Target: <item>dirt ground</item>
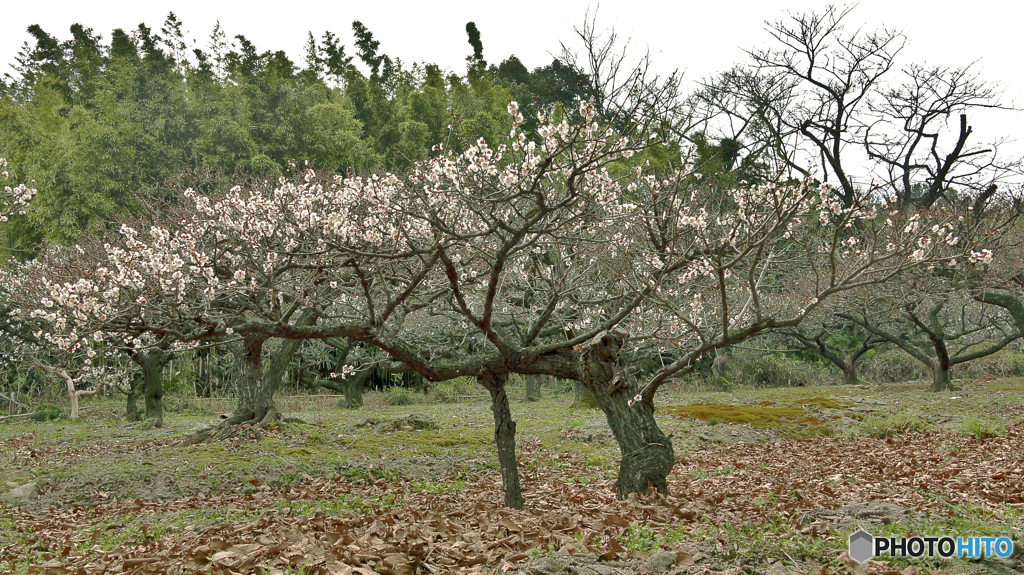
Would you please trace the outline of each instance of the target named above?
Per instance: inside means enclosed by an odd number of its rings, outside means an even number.
[[[326,398],[281,398],[281,406],[309,423],[246,431],[229,440],[190,445],[185,438],[230,405],[196,400],[177,404],[162,430],[117,421],[119,402],[85,401],[83,422],[51,421],[0,425],[0,490],[23,495],[0,504],[0,573],[536,573],[742,573],[770,575],[844,573],[1015,573],[1024,571],[1020,547],[1013,558],[975,561],[898,558],[858,565],[846,556],[847,536],[859,527],[878,535],[1004,536],[1024,540],[1024,382],[1001,379],[964,385],[960,392],[926,394],[925,384],[749,390],[726,393],[689,393],[683,388],[659,396],[660,426],[672,436],[677,456],[667,496],[652,494],[617,500],[613,489],[619,453],[601,414],[595,410],[570,408],[571,397],[549,393],[543,401],[512,405],[518,424],[518,452],[526,509],[503,509],[487,404],[483,395],[458,403],[387,406],[371,393],[363,410],[341,410]]]

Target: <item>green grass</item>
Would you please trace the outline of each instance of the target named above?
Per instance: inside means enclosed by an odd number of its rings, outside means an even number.
[[[465,488],[465,481],[460,479],[447,479],[442,481],[436,480],[416,479],[411,483],[410,491],[415,493],[424,492],[437,495],[449,493],[457,493],[461,491]]]
[[[846,534],[822,534],[814,536],[803,534],[791,526],[791,522],[784,516],[775,513],[766,523],[737,523],[725,522],[714,524],[701,518],[693,530],[677,535],[669,531],[669,537],[691,537],[701,541],[718,539],[727,543],[716,552],[720,559],[731,561],[756,554],[759,563],[769,565],[777,561],[814,561],[826,567],[841,568],[842,564],[837,559],[846,546]]]
[[[991,437],[1005,435],[1006,431],[1006,424],[994,418],[986,416],[981,416],[974,414],[966,414],[961,420],[959,426],[959,433],[979,439],[983,439],[987,437]]]
[[[920,417],[906,413],[894,413],[885,415],[873,416],[864,419],[861,427],[862,433],[871,437],[882,438],[909,432],[918,432],[930,430],[934,427],[930,422]]]
[[[664,535],[656,533],[649,525],[632,525],[628,526],[624,534],[618,537],[619,543],[627,549],[640,552],[649,553],[658,548],[663,544],[670,543]]]

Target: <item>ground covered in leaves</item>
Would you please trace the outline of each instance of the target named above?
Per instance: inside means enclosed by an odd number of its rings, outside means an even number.
[[[526,573],[743,573],[773,575],[859,572],[910,575],[914,573],[1016,573],[1024,568],[1019,556],[1003,561],[894,560],[857,566],[845,557],[846,537],[859,526],[877,535],[998,535],[1024,540],[1024,386],[1018,379],[966,384],[964,391],[928,395],[921,385],[805,388],[695,394],[680,390],[663,398],[661,424],[678,448],[668,496],[652,494],[617,501],[613,487],[618,454],[598,411],[570,408],[567,395],[513,406],[519,425],[519,458],[527,507],[520,512],[503,508],[485,399],[468,398],[461,403],[385,407],[371,396],[363,411],[328,408],[323,400],[284,400],[284,406],[312,423],[244,433],[227,441],[190,445],[182,439],[210,416],[168,415],[168,428],[157,430],[113,421],[114,404],[86,403],[84,423],[52,422],[0,426],[0,490],[35,482],[39,495],[19,504],[0,503],[0,572],[29,573]]]

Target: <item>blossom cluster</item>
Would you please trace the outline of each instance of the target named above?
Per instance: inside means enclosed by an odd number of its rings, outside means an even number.
[[[6,184],[3,189],[3,193],[0,197],[0,223],[7,221],[11,215],[25,215],[24,209],[29,203],[32,198],[37,192],[37,190],[29,187],[22,183],[12,187]],[[9,177],[9,172],[3,168],[7,168],[7,162],[5,158],[0,158],[0,175],[6,181]]]

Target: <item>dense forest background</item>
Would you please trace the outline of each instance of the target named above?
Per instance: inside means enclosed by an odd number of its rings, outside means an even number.
[[[282,51],[262,50],[241,34],[230,39],[218,24],[204,49],[187,50],[181,22],[172,12],[157,31],[141,23],[135,30],[114,29],[108,40],[92,29],[76,23],[67,39],[33,25],[28,30],[35,42],[26,42],[18,57],[15,75],[6,75],[0,88],[0,153],[11,165],[10,181],[30,182],[39,192],[29,211],[3,228],[3,246],[9,255],[29,256],[42,240],[71,244],[87,228],[140,209],[158,205],[168,192],[189,185],[199,188],[222,177],[275,177],[295,162],[340,174],[399,169],[427,156],[438,145],[459,147],[480,137],[493,141],[511,128],[506,106],[510,100],[519,100],[528,124],[535,124],[537,110],[576,110],[580,101],[594,98],[592,79],[578,66],[559,58],[531,71],[512,54],[496,65],[485,62],[480,34],[473,23],[467,24],[467,68],[461,75],[428,63],[408,64],[383,52],[372,32],[359,22],[353,22],[354,44],[350,47],[331,31],[318,39],[309,34],[303,63],[292,62]]]

